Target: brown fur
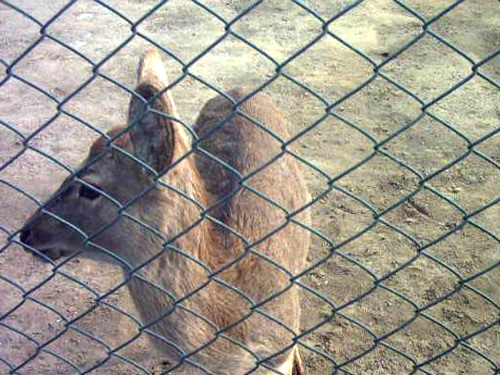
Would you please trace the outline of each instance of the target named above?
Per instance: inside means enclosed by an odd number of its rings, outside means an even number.
[[[224,97],[216,97],[205,105],[196,123],[196,133],[203,138],[228,118],[217,131],[199,143],[198,147],[221,159],[240,174],[246,176],[278,156],[271,164],[241,184],[238,177],[201,152],[183,159],[173,167],[192,148],[187,133],[173,119],[147,112],[143,100],[133,97],[130,107],[130,121],[139,123],[114,141],[114,145],[149,164],[149,169],[143,168],[124,153],[107,148],[108,141],[101,138],[91,147],[88,160],[97,160],[81,174],[81,178],[127,206],[125,212],[149,226],[152,230],[128,218],[102,196],[93,199],[85,198],[81,185],[67,181],[57,193],[64,197],[54,201],[46,208],[90,234],[104,225],[109,226],[92,241],[122,257],[128,263],[123,265],[126,273],[162,252],[154,261],[140,268],[128,286],[147,328],[164,337],[168,342],[161,346],[169,363],[176,363],[180,358],[177,347],[187,354],[206,344],[207,347],[188,358],[219,375],[243,374],[255,368],[255,356],[233,342],[239,342],[260,358],[266,358],[289,346],[288,351],[265,362],[269,366],[288,370],[285,375],[303,375],[304,371],[298,350],[292,346],[294,335],[299,333],[300,311],[297,286],[291,284],[290,277],[303,269],[309,246],[309,232],[291,221],[286,215],[304,206],[310,200],[297,159],[282,151],[280,142],[245,117],[258,121],[283,140],[291,138],[283,117],[267,95],[257,94],[239,106],[241,113],[231,118],[233,104]],[[82,239],[65,225],[49,216],[37,214],[21,237],[22,241],[53,258],[69,254],[82,245]],[[168,84],[157,52],[148,52],[141,61],[137,91],[148,101]],[[168,91],[158,97],[151,107],[176,117],[178,113]],[[236,101],[244,100],[248,91],[237,89],[227,94]],[[309,211],[305,210],[292,218],[306,225],[310,223]],[[178,373],[194,374],[203,373],[186,362]],[[169,292],[174,300],[142,280],[148,279]],[[212,210],[201,220],[202,209],[217,204],[218,208]],[[252,374],[278,373],[261,366]],[[149,189],[159,171],[162,185]],[[124,128],[115,128],[107,134],[113,139]],[[253,192],[258,192],[282,207],[278,208]],[[143,197],[127,205],[139,193]],[[180,233],[185,233],[173,242],[169,240]],[[171,189],[182,191],[190,200]]]

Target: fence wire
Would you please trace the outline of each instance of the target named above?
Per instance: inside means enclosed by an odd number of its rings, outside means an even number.
[[[281,141],[283,152],[254,173],[258,173],[284,155],[292,156],[324,179],[323,187],[308,204],[315,214],[329,194],[342,195],[371,214],[370,222],[354,233],[339,240],[324,233],[314,225],[309,230],[314,238],[327,244],[326,255],[314,258],[299,275],[289,275],[292,283],[327,307],[321,319],[303,329],[289,345],[297,343],[304,354],[305,365],[309,373],[347,374],[390,373],[426,374],[465,373],[466,364],[458,358],[474,358],[475,363],[484,363],[476,374],[500,374],[498,344],[500,307],[497,292],[486,291],[474,282],[489,275],[498,292],[499,248],[500,238],[491,221],[478,219],[485,213],[497,209],[500,197],[492,185],[493,198],[472,207],[466,207],[434,184],[437,179],[471,158],[480,160],[497,175],[500,171],[499,159],[483,150],[482,146],[491,141],[499,149],[497,136],[500,130],[498,125],[473,138],[461,127],[441,117],[434,108],[475,79],[499,92],[500,84],[482,69],[500,56],[500,48],[478,61],[434,30],[433,26],[445,17],[454,17],[454,10],[467,1],[453,1],[431,17],[424,16],[407,2],[398,0],[389,2],[419,23],[419,33],[377,61],[360,47],[335,32],[331,26],[362,5],[365,1],[344,2],[343,7],[326,19],[306,1],[283,1],[284,6],[297,6],[321,24],[320,32],[285,59],[277,59],[255,42],[236,31],[237,25],[267,1],[259,0],[241,8],[236,16],[229,18],[207,2],[192,0],[189,4],[223,24],[224,32],[203,51],[188,60],[179,56],[160,41],[140,32],[140,26],[171,2],[161,0],[140,17],[133,19],[106,1],[94,0],[93,4],[111,12],[129,27],[129,33],[113,51],[97,62],[51,32],[51,26],[70,12],[78,0],[68,1],[46,21],[42,21],[14,2],[0,0],[2,14],[22,16],[39,29],[39,36],[12,59],[0,59],[5,74],[0,83],[0,92],[8,92],[9,83],[16,82],[50,100],[57,112],[29,135],[16,123],[0,118],[1,132],[14,133],[23,147],[0,166],[0,182],[8,194],[20,193],[43,208],[49,203],[41,201],[7,178],[2,177],[2,171],[12,167],[27,152],[34,152],[66,170],[73,180],[86,184],[73,169],[36,145],[35,139],[64,114],[102,136],[100,128],[70,110],[70,104],[86,87],[99,78],[132,95],[134,90],[101,70],[105,64],[133,41],[140,40],[158,48],[182,66],[182,74],[172,81],[172,87],[189,78],[221,95],[225,95],[220,88],[195,73],[196,63],[230,37],[235,38],[273,64],[275,73],[250,94],[268,89],[277,79],[284,79],[320,102],[325,113],[287,139],[281,139],[260,123],[254,124]],[[242,294],[219,277],[220,273],[242,259],[236,259],[216,272],[211,271],[207,282],[187,296],[177,300],[166,290],[141,276],[138,271],[148,266],[155,258],[134,267],[112,252],[92,242],[107,226],[89,236],[63,218],[56,218],[87,238],[84,244],[98,249],[131,269],[129,276],[103,293],[66,271],[64,267],[84,250],[60,262],[52,262],[51,274],[31,287],[7,273],[8,261],[0,263],[0,281],[9,293],[22,295],[16,303],[0,307],[0,372],[7,374],[44,373],[37,365],[40,356],[50,356],[64,364],[68,374],[96,373],[111,360],[124,362],[138,373],[153,374],[153,370],[121,351],[145,333],[165,342],[152,328],[156,321],[144,325],[131,313],[110,302],[109,298],[136,277],[175,300],[175,307],[183,308],[182,302],[213,281]],[[425,38],[432,38],[466,61],[469,67],[469,73],[428,101],[386,72],[386,67],[414,49]],[[358,85],[334,101],[290,72],[287,68],[299,57],[308,54],[317,43],[331,38],[362,59],[371,70]],[[371,152],[360,161],[336,174],[326,171],[309,158],[292,152],[289,147],[320,128],[326,119],[334,119],[370,142]],[[60,98],[17,72],[17,68],[38,45],[47,40],[56,43],[69,54],[73,54],[90,64],[92,73],[77,89]],[[383,137],[376,136],[369,128],[343,114],[341,108],[380,79],[419,105],[419,114],[406,123],[400,123]],[[391,143],[429,118],[455,135],[467,146],[438,169],[426,174],[391,148]],[[345,188],[340,182],[366,167],[378,157],[396,164],[417,181],[414,187],[391,203],[380,207],[355,190]],[[390,215],[407,204],[415,205],[415,199],[425,193],[438,200],[440,204],[459,213],[459,219],[434,238],[426,241],[408,226],[392,219]],[[382,227],[412,244],[413,255],[382,274],[350,249],[359,238],[372,232]],[[467,274],[430,250],[435,246],[453,239],[467,228],[475,228],[489,244],[490,262]],[[423,302],[394,286],[393,279],[420,262],[443,269],[454,278],[453,285]],[[370,286],[340,301],[332,298],[326,287],[313,280],[330,276],[316,272],[333,259],[341,259],[369,279]],[[125,315],[137,325],[138,333],[116,346],[80,326],[80,322],[104,305],[116,313]],[[94,304],[72,318],[36,295],[58,277],[64,278],[92,294]],[[464,333],[434,314],[434,308],[450,301],[464,293],[481,302],[471,308],[480,310],[487,304],[488,318]],[[382,318],[390,319],[389,315],[404,315],[403,321],[381,333],[356,312],[361,302],[383,292],[384,299],[406,304],[411,311],[407,316],[400,310],[388,309]],[[43,340],[13,323],[29,302],[56,315],[65,327]],[[104,348],[106,356],[89,364],[78,364],[52,347],[70,331],[78,332],[81,336]],[[429,325],[436,334],[447,336],[446,345],[433,347],[418,354],[399,345],[393,339],[403,332],[410,346],[419,346],[409,331],[418,322]],[[0,228],[6,243],[0,248],[0,256],[14,250],[21,252],[20,228],[10,228],[3,216]],[[127,209],[147,192],[143,192],[125,206],[110,196],[105,196],[117,205],[121,213],[155,234],[156,229],[127,213]],[[341,349],[358,330],[363,346],[345,356]],[[287,216],[287,221],[300,225],[293,214],[253,188],[255,194],[281,209]],[[378,362],[381,357],[402,363],[399,372],[392,372]],[[201,207],[200,219],[177,236],[183,235],[211,215],[213,208]],[[336,329],[345,329],[347,341],[329,342]],[[207,373],[212,373],[191,360],[194,353],[181,353],[181,363],[191,363]],[[14,354],[20,346],[32,346],[31,354],[22,358]],[[244,318],[255,312],[274,319],[252,301],[252,308]],[[172,244],[175,239],[165,239],[166,249],[188,256]],[[207,154],[197,141],[185,158],[194,153]],[[280,230],[280,226],[260,240],[246,245],[251,249]],[[239,184],[251,190],[250,176],[240,176]],[[1,339],[5,332],[16,336],[20,344]],[[225,335],[230,326],[222,330],[215,326],[214,340]],[[172,186],[165,186],[198,205],[196,201]],[[108,140],[107,147],[120,150],[114,143],[120,134]],[[483,345],[478,345],[476,339],[485,335],[492,338]],[[265,358],[255,358],[256,366],[268,366]],[[289,272],[271,259],[264,258],[276,266],[278,272]],[[156,373],[175,372],[175,366]],[[312,314],[305,304],[303,315]],[[447,367],[456,360],[458,364],[451,370]],[[324,363],[323,367],[313,367],[311,363]],[[99,35],[95,35],[94,44],[99,45]],[[190,259],[206,268],[198,259]],[[390,246],[384,251],[398,251]],[[209,155],[229,169],[221,160]],[[464,313],[456,319],[466,319]],[[182,124],[191,132],[189,124]],[[355,273],[346,278],[355,279]],[[172,312],[165,311],[162,318]]]

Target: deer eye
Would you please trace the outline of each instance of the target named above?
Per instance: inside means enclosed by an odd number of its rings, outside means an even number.
[[[91,200],[95,200],[97,198],[101,195],[98,191],[93,188],[89,186],[81,184],[79,191],[79,196],[83,198]]]

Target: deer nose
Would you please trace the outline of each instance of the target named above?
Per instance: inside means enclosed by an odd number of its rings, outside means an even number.
[[[33,232],[32,229],[28,228],[24,228],[26,229],[23,229],[20,235],[20,241],[24,244],[29,245],[31,240],[33,236]]]

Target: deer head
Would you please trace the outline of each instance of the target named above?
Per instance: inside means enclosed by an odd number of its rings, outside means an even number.
[[[44,206],[28,222],[21,234],[21,242],[30,250],[36,249],[39,255],[49,261],[80,251],[90,240],[93,245],[85,248],[105,248],[121,256],[128,262],[136,263],[148,258],[139,251],[145,245],[162,241],[160,233],[165,233],[165,217],[180,207],[178,194],[157,185],[160,175],[168,180],[172,176],[181,189],[188,190],[191,178],[185,170],[187,161],[182,162],[172,169],[168,170],[173,161],[183,156],[189,148],[188,138],[174,120],[178,115],[169,92],[162,92],[167,86],[167,78],[158,53],[153,50],[145,54],[139,66],[137,87],[129,106],[129,127],[118,127],[108,132],[108,137],[100,137],[91,147],[87,158],[75,174],[66,179]]]

